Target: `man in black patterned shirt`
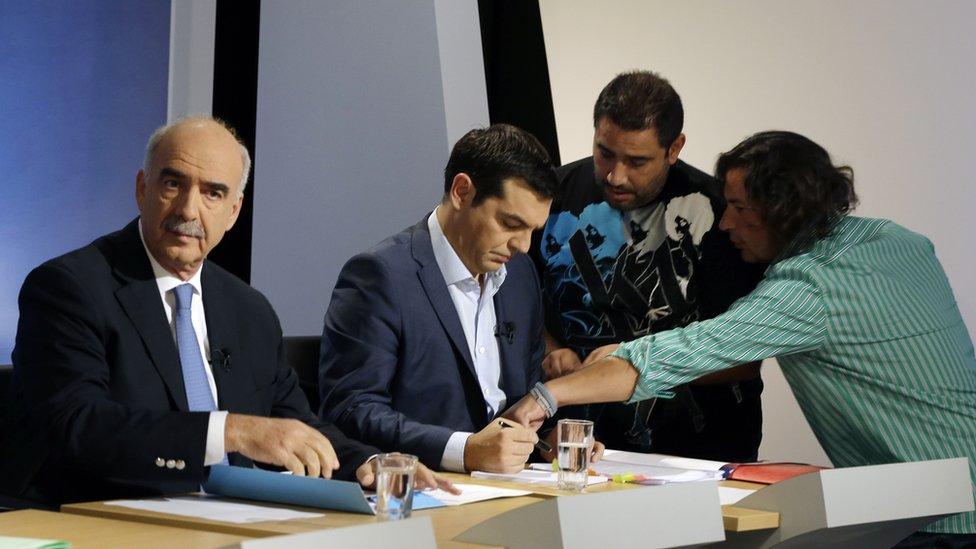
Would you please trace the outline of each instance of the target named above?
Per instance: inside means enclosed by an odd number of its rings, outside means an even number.
[[[649,71],[619,74],[602,91],[595,105],[593,155],[558,169],[561,188],[532,252],[542,277],[547,311],[547,353],[543,366],[548,377],[558,377],[579,369],[595,349],[715,316],[755,287],[763,270],[745,263],[718,226],[724,207],[721,188],[712,177],[677,159],[685,141],[681,100],[668,81]],[[611,448],[737,462],[756,460],[761,434],[761,382],[758,363],[751,363],[679,387],[676,398],[631,404],[596,404],[565,411],[565,415],[595,420],[597,437]]]

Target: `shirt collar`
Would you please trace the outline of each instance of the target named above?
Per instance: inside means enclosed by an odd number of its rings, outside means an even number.
[[[436,262],[448,286],[454,285],[466,281],[473,281],[477,284],[477,280],[463,263],[445,235],[436,215],[437,207],[428,217],[427,223],[430,234],[432,247]],[[506,276],[506,266],[502,265],[497,271],[486,273],[486,282],[496,288],[501,286]]]
[[[191,285],[197,295],[202,297],[202,290],[201,279],[202,265],[189,280],[184,281],[172,274],[161,266],[149,250],[145,242],[141,221],[140,217],[138,224],[140,239],[147,256],[149,259],[160,293],[164,295],[171,290],[179,286],[187,283]]]

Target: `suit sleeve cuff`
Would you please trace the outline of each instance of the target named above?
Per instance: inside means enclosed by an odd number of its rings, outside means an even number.
[[[209,466],[220,463],[225,458],[225,439],[224,437],[226,420],[228,413],[227,411],[212,411],[209,415],[204,465]]]
[[[473,433],[457,431],[453,433],[450,437],[445,447],[441,461],[441,468],[446,471],[457,472],[461,473],[466,472],[464,465],[464,453],[467,440]]]

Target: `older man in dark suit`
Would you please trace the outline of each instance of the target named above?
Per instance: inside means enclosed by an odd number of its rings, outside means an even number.
[[[278,318],[263,295],[204,258],[238,219],[250,165],[249,153],[226,126],[210,118],[191,118],[159,129],[149,140],[144,168],[136,176],[136,198],[141,216],[120,231],[95,240],[92,244],[41,265],[26,278],[20,297],[20,317],[14,353],[13,419],[0,452],[1,492],[47,504],[133,495],[183,492],[197,490],[209,465],[221,463],[250,466],[254,461],[279,466],[299,475],[355,477],[371,483],[372,472],[366,460],[378,450],[346,438],[338,429],[315,418],[286,360]],[[434,478],[424,470],[427,485]]]

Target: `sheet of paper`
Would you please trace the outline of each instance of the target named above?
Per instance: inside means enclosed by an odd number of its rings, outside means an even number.
[[[435,490],[423,491],[424,494],[442,502],[449,506],[461,505],[481,501],[499,498],[516,497],[532,494],[528,491],[471,484],[454,484],[462,492],[459,496],[439,489]]]
[[[471,473],[472,478],[477,478],[508,481],[527,484],[544,485],[552,487],[556,487],[558,483],[558,473],[551,471],[551,464],[532,464],[529,469],[524,469],[517,473],[512,474],[492,473],[480,471],[475,471]],[[605,476],[597,475],[592,475],[587,477],[587,485],[598,484],[608,482],[609,478]],[[549,468],[549,470],[539,469],[538,466],[545,468]]]
[[[732,505],[755,492],[755,490],[719,486],[720,505]]]
[[[647,454],[608,449],[604,452],[603,461],[619,462],[651,466],[712,471],[720,471],[727,463],[723,462],[688,458],[652,453]]]
[[[106,505],[114,505],[143,510],[185,516],[189,516],[218,521],[236,523],[245,523],[287,520],[325,516],[320,513],[303,512],[280,508],[225,501],[215,497],[184,497],[141,499],[107,501]]]

